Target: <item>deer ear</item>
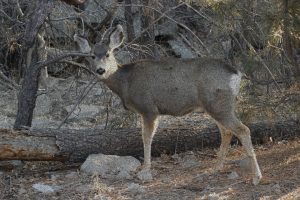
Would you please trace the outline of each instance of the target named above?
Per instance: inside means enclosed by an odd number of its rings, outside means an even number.
[[[81,37],[76,34],[73,37],[74,41],[77,43],[78,49],[81,53],[89,53],[91,52],[91,48],[87,40],[86,39]]]
[[[120,46],[123,42],[124,37],[124,33],[123,29],[121,25],[117,25],[116,29],[114,30],[110,36],[110,39],[109,46],[112,50]]]

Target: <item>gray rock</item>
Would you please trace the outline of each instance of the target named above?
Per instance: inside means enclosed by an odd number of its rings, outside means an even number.
[[[73,171],[67,174],[66,175],[65,177],[71,179],[78,178],[78,173]]]
[[[52,22],[53,29],[52,27],[46,28],[46,32],[50,34],[53,37],[66,37],[67,34],[71,38],[76,30],[76,27],[75,20],[57,20]],[[50,15],[51,17],[51,19],[61,19],[69,17],[75,17],[77,16],[76,12],[72,7],[60,2],[55,2],[55,9],[52,9],[52,11]]]
[[[40,183],[36,183],[38,184],[33,184],[33,185],[32,187],[40,192],[45,193],[51,193],[55,192],[55,191],[54,187]]]
[[[194,58],[195,56],[190,48],[188,47],[187,46],[181,38],[177,37],[175,39],[171,40],[168,41],[168,42],[172,49],[175,53],[177,55],[181,57],[182,58]]]
[[[132,179],[133,177],[128,173],[130,172],[123,170],[125,171],[121,171],[115,176],[119,179]]]
[[[85,193],[90,192],[90,191],[92,187],[92,185],[88,184],[84,184],[86,185],[80,185],[75,188],[75,191],[79,193]]]
[[[240,176],[237,174],[238,173],[234,171],[229,174],[228,175],[228,179],[236,179]]]
[[[140,185],[135,183],[130,183],[127,188],[127,191],[134,194],[144,193],[145,192],[145,188],[144,190],[143,186]]]
[[[146,182],[151,181],[153,179],[152,174],[150,169],[144,169],[140,171],[137,173],[137,176],[141,181]]]
[[[105,108],[101,106],[87,105],[81,105],[77,107],[76,108],[72,113],[70,116],[70,119],[83,120],[94,119],[99,113],[105,109]],[[68,113],[71,112],[74,106],[75,105],[69,105],[71,106],[66,106],[66,109]]]
[[[13,125],[15,121],[15,118],[8,117],[6,116],[0,115],[0,127],[2,128],[6,128],[8,129],[13,128]],[[1,115],[2,114],[2,110],[0,110]]]
[[[22,188],[21,187],[18,191],[18,195],[21,195],[26,193],[28,191],[26,189]]]
[[[103,177],[111,177],[113,176],[117,178],[128,179],[126,178],[131,178],[130,173],[136,171],[139,166],[140,168],[141,164],[136,158],[129,156],[119,156],[113,155],[95,154],[91,154],[93,155],[89,155],[85,162],[83,163],[81,167],[81,171],[90,175],[97,174],[101,175]]]
[[[52,101],[50,97],[50,96],[44,94],[39,96],[38,96],[36,100],[36,106],[34,110],[34,116],[44,116],[44,115],[49,113],[50,112],[52,107],[51,108],[51,103]]]
[[[277,194],[278,194],[282,193],[281,188],[279,184],[276,184],[272,186],[272,191],[273,191]]]
[[[198,161],[196,156],[191,152],[190,152],[186,154],[182,159],[180,163],[181,166],[185,168],[196,167],[200,166],[200,163]]]

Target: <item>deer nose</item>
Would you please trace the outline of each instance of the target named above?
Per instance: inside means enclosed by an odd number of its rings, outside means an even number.
[[[100,68],[96,70],[96,74],[97,72],[100,76],[101,75],[106,71],[104,69]]]

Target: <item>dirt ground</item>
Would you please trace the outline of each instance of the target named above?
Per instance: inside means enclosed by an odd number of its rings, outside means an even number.
[[[256,146],[257,157],[263,173],[263,178],[260,185],[256,186],[251,184],[251,179],[247,170],[238,160],[242,158],[244,154],[243,149],[239,146],[234,146],[230,149],[227,162],[223,171],[219,173],[212,173],[210,172],[216,161],[216,156],[217,149],[209,149],[199,152],[188,152],[177,155],[163,155],[157,158],[153,158],[153,167],[154,181],[143,183],[134,176],[131,180],[123,180],[103,178],[96,175],[90,176],[83,174],[79,171],[80,164],[72,165],[65,164],[58,162],[29,162],[19,163],[19,167],[9,170],[0,169],[0,199],[7,200],[24,199],[28,200],[53,199],[65,200],[90,199],[100,200],[119,199],[147,199],[151,200],[162,199],[208,199],[212,200],[225,199],[237,199],[241,200],[256,199],[300,199],[300,139],[296,139],[289,141],[278,141],[267,144]],[[42,184],[51,188],[51,191],[41,192],[34,188],[35,184]]]

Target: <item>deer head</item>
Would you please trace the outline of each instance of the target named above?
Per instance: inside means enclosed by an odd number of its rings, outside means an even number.
[[[86,51],[90,50],[90,52],[94,54],[93,58],[89,60],[90,63],[95,70],[97,74],[98,74],[100,79],[105,79],[107,78],[117,70],[118,66],[117,62],[114,56],[114,52],[113,51],[123,43],[124,36],[124,32],[122,27],[121,25],[117,25],[114,31],[110,34],[109,39],[108,41],[102,41],[99,43],[95,44],[93,48],[90,48],[89,44],[87,40],[79,37],[76,35],[74,35],[74,41],[76,41],[79,47],[79,50],[84,53],[89,53]]]

